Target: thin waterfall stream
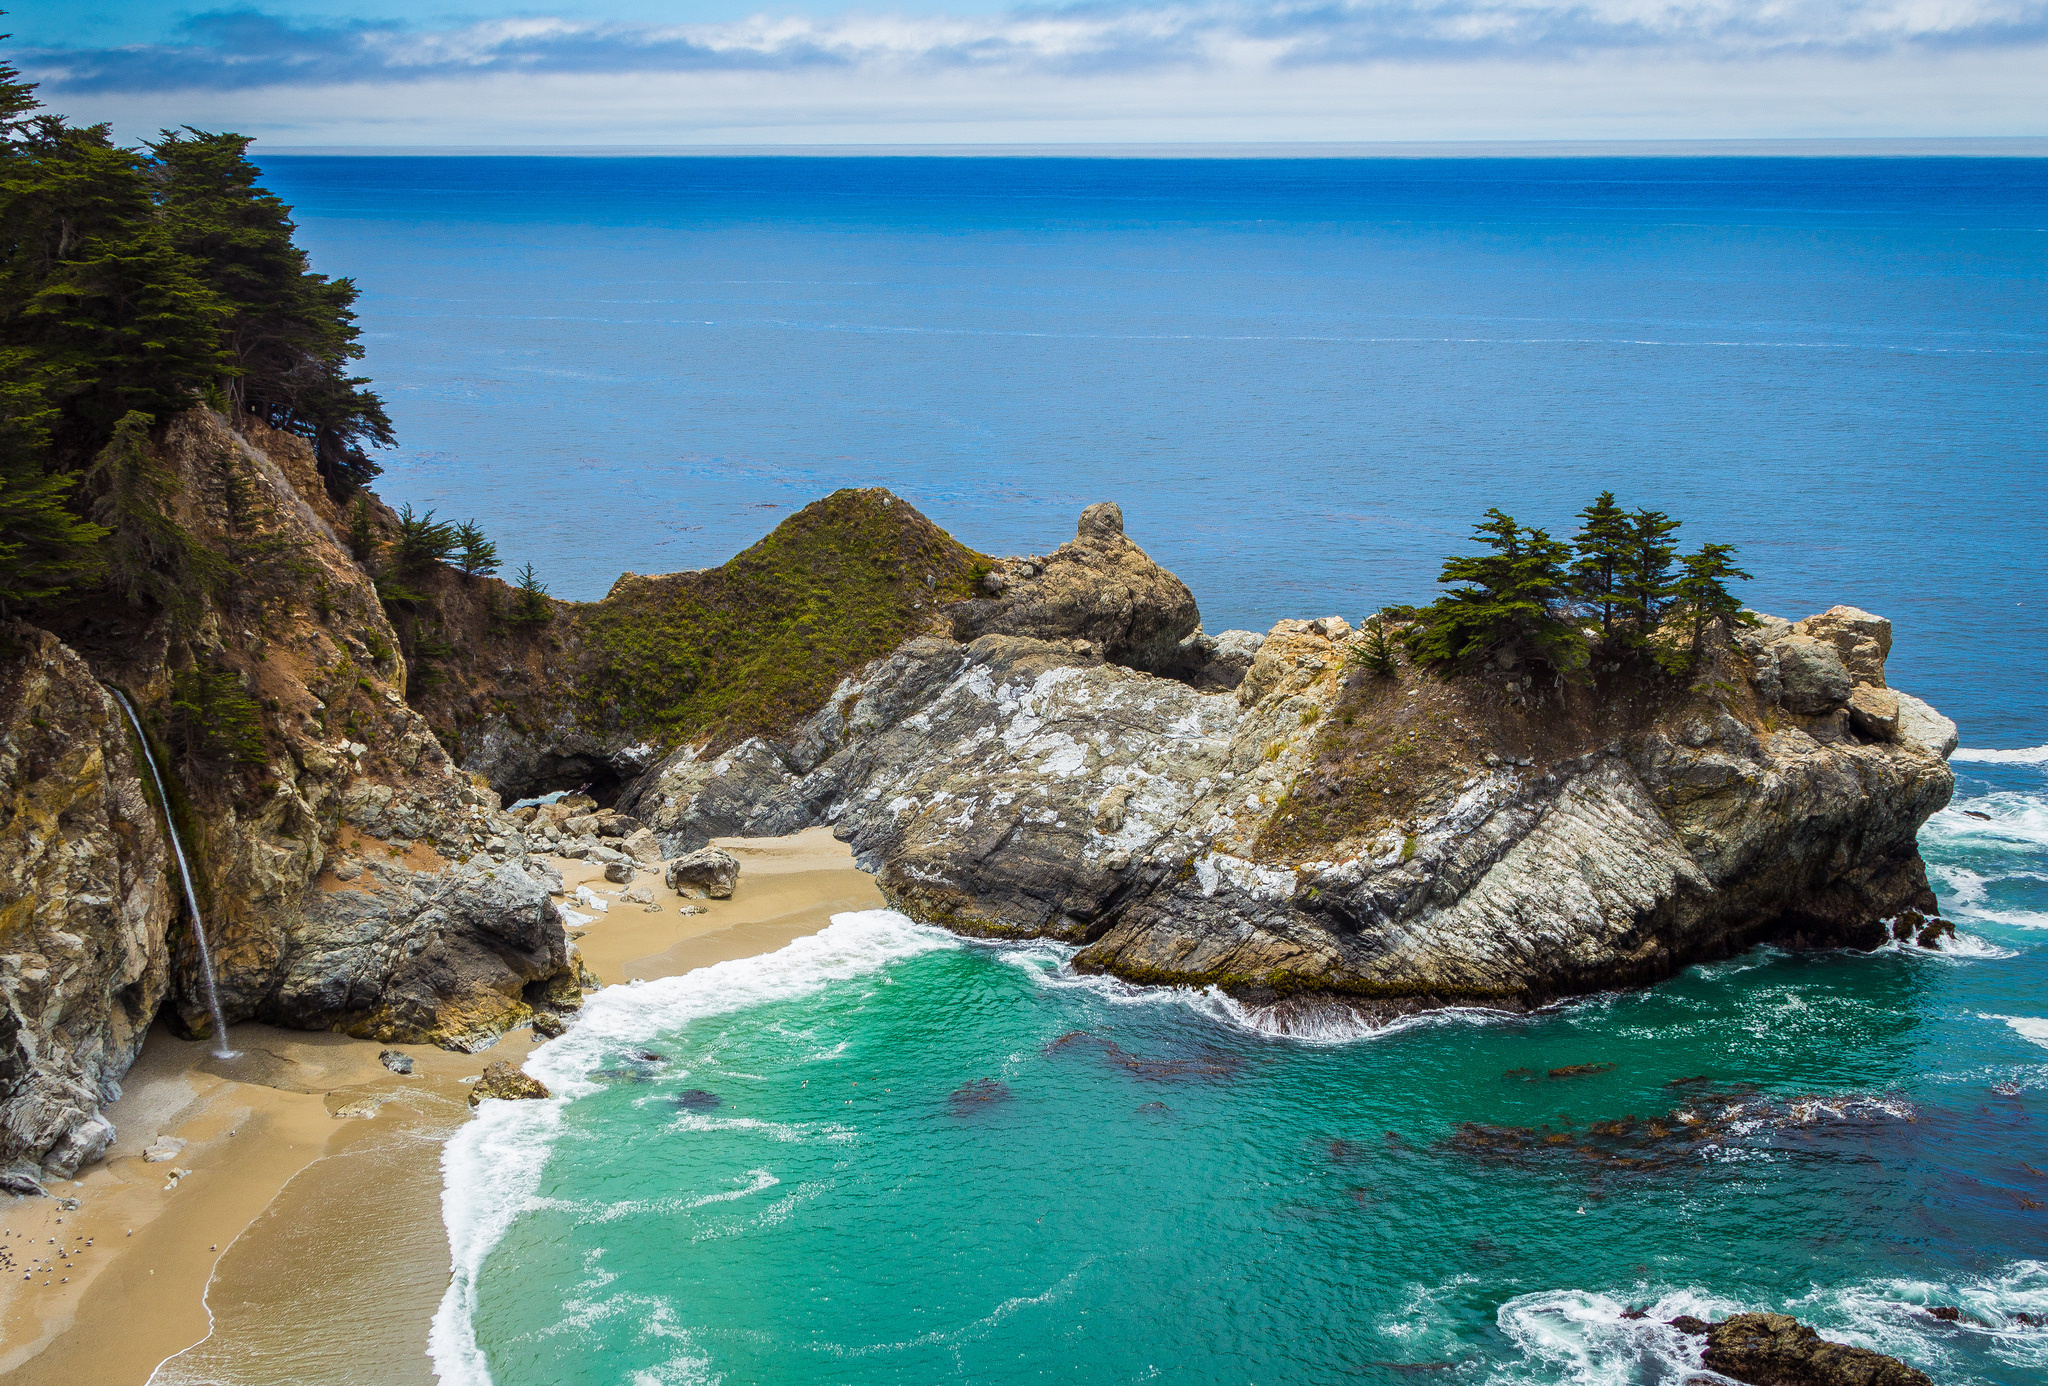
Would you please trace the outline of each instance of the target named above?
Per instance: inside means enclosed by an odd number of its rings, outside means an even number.
[[[227,1045],[227,1027],[218,996],[204,923],[185,854],[173,818],[165,784],[135,709],[124,693],[109,685],[109,690],[120,704],[132,725],[156,787],[166,829],[177,865],[200,956],[202,984],[213,1028],[216,1056],[223,1059],[234,1057],[235,1053]]]

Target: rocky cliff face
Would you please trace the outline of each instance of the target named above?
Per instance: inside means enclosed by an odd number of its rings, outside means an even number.
[[[0,779],[9,816],[0,833],[0,895],[9,900],[0,952],[8,1001],[0,1022],[0,1164],[65,1170],[105,1145],[98,1105],[112,1095],[162,1001],[193,1032],[208,1025],[189,925],[177,903],[158,810],[143,790],[144,769],[97,679],[125,689],[137,704],[170,782],[173,815],[192,861],[226,1016],[403,1040],[478,1047],[540,1005],[574,1005],[576,968],[540,866],[494,794],[457,769],[403,693],[408,671],[372,580],[335,536],[342,517],[321,489],[306,445],[284,435],[234,433],[218,415],[196,410],[172,424],[155,449],[175,483],[169,508],[186,544],[184,602],[174,608],[96,598],[50,616],[47,629],[13,626],[0,673]]]
[[[830,822],[901,908],[967,932],[1081,942],[1075,965],[1147,982],[1218,986],[1258,1002],[1312,995],[1377,1014],[1462,1001],[1519,1007],[1586,990],[1651,981],[1765,938],[1872,946],[1934,911],[1914,835],[1950,794],[1954,726],[1917,700],[1883,686],[1889,623],[1845,607],[1795,625],[1768,618],[1714,655],[1690,687],[1608,673],[1589,688],[1367,674],[1348,663],[1358,635],[1343,620],[1283,621],[1265,636],[1200,637],[1177,584],[1163,584],[1117,526],[1121,560],[1070,560],[1060,596],[956,607],[955,639],[915,638],[838,686],[826,706],[785,737],[750,739],[713,756],[686,747],[641,784],[634,811],[676,851],[719,834],[765,834]],[[1136,644],[1170,679],[1105,659]],[[1101,511],[1086,516],[1075,549],[1101,548]],[[1055,571],[1044,559],[998,565],[996,575]]]
[[[158,812],[143,790],[136,746],[120,711],[80,658],[49,633],[17,622],[0,626],[0,1166],[24,1163],[66,1175],[101,1155],[114,1133],[98,1109],[113,1098],[170,986],[170,933],[178,916]]]

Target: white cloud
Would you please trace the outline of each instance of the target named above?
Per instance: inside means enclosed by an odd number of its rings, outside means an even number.
[[[974,17],[895,14],[772,17],[693,26],[624,25],[555,18],[502,19],[438,29],[378,23],[299,27],[252,12],[201,16],[178,43],[106,49],[30,50],[20,60],[60,109],[121,124],[223,123],[289,143],[533,143],[785,141],[975,141],[1665,137],[1828,134],[2040,134],[2045,124],[2037,91],[2048,42],[2048,0],[1400,0],[1396,3],[1067,6]]]

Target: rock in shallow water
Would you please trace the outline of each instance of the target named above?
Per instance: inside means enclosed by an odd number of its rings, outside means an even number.
[[[414,1072],[414,1060],[403,1052],[393,1049],[385,1049],[379,1053],[380,1062],[392,1072],[403,1075],[408,1075]]]
[[[551,1096],[550,1090],[538,1080],[515,1069],[506,1061],[497,1061],[488,1066],[482,1076],[472,1087],[469,1096],[470,1106],[478,1106],[486,1097],[509,1100],[543,1099]]]
[[[1770,1313],[1738,1314],[1712,1326],[1688,1315],[1672,1320],[1672,1326],[1692,1335],[1704,1334],[1709,1339],[1702,1360],[1708,1368],[1751,1386],[1933,1386],[1932,1378],[1895,1358],[1862,1348],[1831,1342],[1789,1316]]]

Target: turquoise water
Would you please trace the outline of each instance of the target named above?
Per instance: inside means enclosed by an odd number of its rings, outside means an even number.
[[[840,916],[826,932],[768,956],[597,995],[576,1028],[528,1062],[565,1100],[493,1105],[449,1147],[446,1204],[459,1268],[434,1336],[445,1381],[516,1383],[1061,1381],[1673,1383],[1697,1362],[1658,1317],[1780,1307],[1843,1337],[1905,1355],[1945,1383],[2048,1382],[2048,1337],[2013,1316],[2048,1312],[2048,1143],[2036,1117],[2047,1089],[2048,817],[2035,768],[1968,766],[2033,789],[1978,783],[1928,827],[1925,847],[1962,936],[1944,952],[1793,955],[1766,948],[1639,992],[1590,998],[1529,1018],[1460,1011],[1372,1034],[1343,1026],[1294,1035],[1216,995],[1138,990],[1069,973],[1062,947],[971,944],[886,912]],[[1978,1323],[1942,1325],[1913,1306],[1961,1304]]]
[[[1794,617],[1846,600],[1896,621],[1891,680],[1959,719],[1967,747],[2035,750],[1959,759],[1959,801],[1923,837],[1960,944],[1939,954],[1755,954],[1529,1018],[1457,1013],[1379,1033],[1289,1034],[1212,996],[1136,993],[1067,975],[1060,949],[972,945],[887,915],[854,916],[775,955],[593,997],[580,1024],[530,1062],[562,1100],[490,1105],[447,1149],[445,1212],[458,1268],[432,1338],[442,1379],[467,1386],[650,1382],[1504,1382],[1679,1386],[1693,1364],[1658,1317],[1770,1306],[1915,1361],[1942,1383],[2048,1383],[2048,1338],[2014,1316],[2048,1313],[2048,872],[2048,606],[2040,599],[2048,530],[2048,160],[1785,160],[277,159],[265,163],[323,269],[359,279],[367,362],[400,430],[382,494],[485,522],[512,567],[531,559],[562,596],[597,597],[618,574],[720,563],[792,510],[841,485],[887,485],[984,552],[1042,552],[1068,538],[1082,504],[1118,499],[1139,542],[1192,586],[1211,630],[1422,599],[1486,506],[1556,527],[1603,487],[1686,518],[1686,536],[1740,545],[1753,605]],[[1941,1325],[1913,1305],[1961,1304],[1974,1322]]]

